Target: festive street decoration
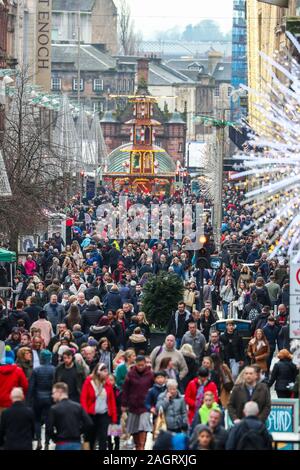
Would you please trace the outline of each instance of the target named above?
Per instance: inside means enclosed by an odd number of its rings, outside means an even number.
[[[267,93],[261,93],[245,86],[241,87],[256,97],[256,107],[262,117],[263,132],[259,135],[249,132],[249,147],[253,149],[243,154],[245,170],[234,175],[233,179],[246,178],[248,183],[248,191],[245,196],[244,204],[249,204],[253,206],[257,230],[262,241],[269,243],[269,258],[287,255],[295,255],[296,259],[300,258],[300,142],[300,66],[288,51],[276,53],[274,58],[269,57],[261,52],[261,56],[272,78],[272,82]],[[300,54],[300,43],[287,31],[287,35]],[[235,157],[240,159],[241,155]]]

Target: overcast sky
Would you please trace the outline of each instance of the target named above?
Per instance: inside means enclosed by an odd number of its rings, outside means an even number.
[[[232,26],[232,8],[233,0],[127,0],[131,7],[132,16],[138,29],[143,33],[143,37],[147,39],[154,36],[156,31],[163,31],[171,28],[177,25],[183,29],[188,24],[195,24],[199,22],[203,19],[209,18],[214,19],[220,23],[221,29],[225,32],[229,31]]]

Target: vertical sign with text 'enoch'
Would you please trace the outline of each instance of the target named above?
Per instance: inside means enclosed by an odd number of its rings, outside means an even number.
[[[52,0],[37,0],[36,29],[36,78],[36,83],[42,87],[43,87],[44,91],[50,91],[51,81],[51,18]]]

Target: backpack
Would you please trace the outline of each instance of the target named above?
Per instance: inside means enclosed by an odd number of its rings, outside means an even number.
[[[260,313],[255,307],[253,308],[251,308],[248,315],[248,320],[253,321],[257,318]]]
[[[272,439],[265,427],[262,423],[258,429],[251,428],[245,420],[242,426],[242,430],[240,430],[240,437],[236,444],[235,450],[272,450]]]

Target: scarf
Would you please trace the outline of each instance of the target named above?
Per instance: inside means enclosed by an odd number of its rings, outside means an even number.
[[[199,385],[196,396],[195,405],[196,413],[197,413],[199,409],[202,405],[204,397],[204,389],[207,384],[207,382],[203,383],[204,384]]]

